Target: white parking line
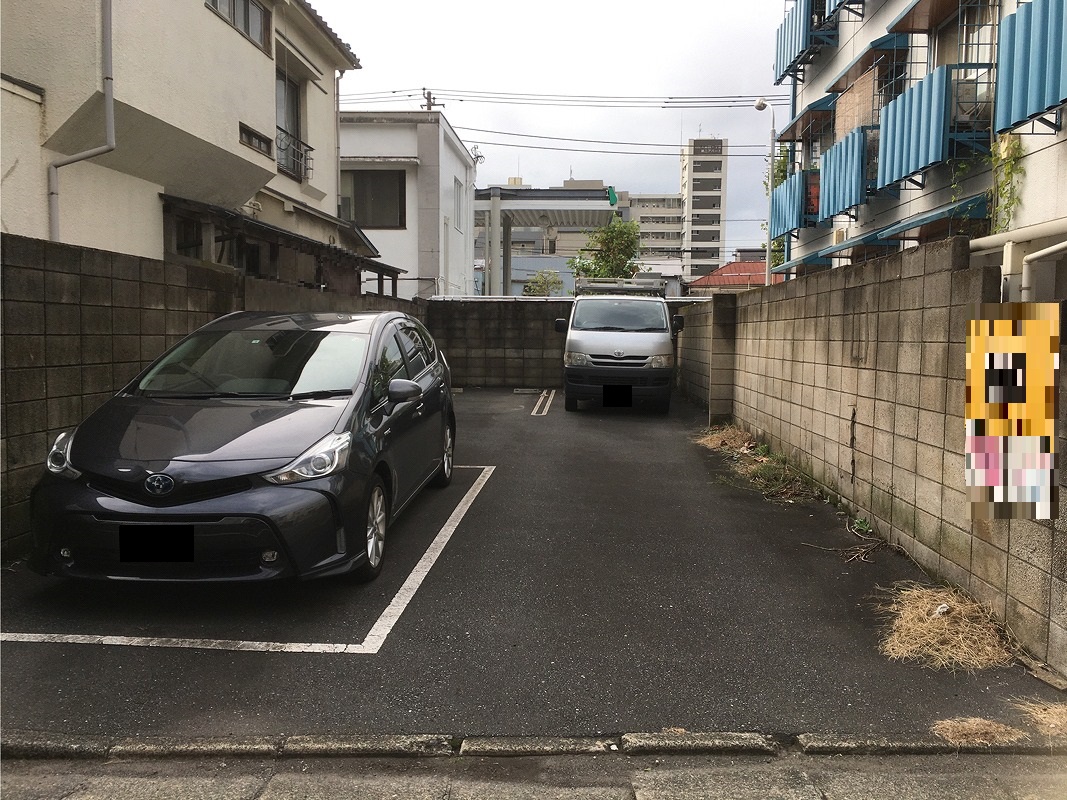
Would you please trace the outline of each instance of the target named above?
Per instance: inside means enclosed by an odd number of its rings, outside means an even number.
[[[0,641],[183,648],[263,652],[376,654],[380,649],[467,512],[495,469],[495,466],[457,466],[456,469],[481,469],[481,473],[447,520],[388,606],[379,617],[362,643],[347,644],[245,641],[238,640],[153,637],[134,637],[107,635],[18,633],[0,632]]]
[[[544,390],[538,399],[531,413],[531,416],[546,416],[550,408],[555,395],[555,389],[551,390]]]

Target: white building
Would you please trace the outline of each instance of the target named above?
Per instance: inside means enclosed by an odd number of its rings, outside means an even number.
[[[775,73],[777,81],[792,83],[795,98],[790,121],[780,122],[779,141],[789,149],[790,176],[773,192],[771,234],[786,239],[787,255],[782,271],[798,273],[857,262],[953,234],[971,235],[973,258],[1003,264],[1013,299],[1018,299],[1023,258],[1067,238],[1067,132],[1063,127],[1063,105],[1067,101],[1066,0],[889,0],[880,4],[858,0],[795,0],[779,30]],[[1038,270],[1035,281],[1051,280],[1052,270]]]
[[[400,281],[399,295],[406,298],[474,293],[474,221],[475,159],[441,113],[434,111],[404,111],[396,112],[341,112],[340,117],[340,214],[370,235],[386,263],[405,269],[407,273]]]
[[[682,253],[685,277],[690,278],[706,275],[723,264],[722,247],[726,237],[725,212],[727,185],[727,166],[728,140],[716,138],[699,138],[690,140],[681,155],[682,237]]]
[[[337,217],[338,180],[337,83],[342,72],[360,67],[357,57],[305,0],[176,0],[164,4],[130,0],[38,0],[4,3],[2,35],[3,232],[152,258],[230,266],[252,274],[311,284],[322,283],[323,270],[339,264],[357,275],[360,268],[395,278],[397,272],[368,259],[379,254],[361,231]]]
[[[661,194],[629,193],[629,210],[630,220],[637,222],[640,230],[640,252],[642,260],[648,259],[657,260],[678,260],[681,264],[683,253],[683,206],[682,197],[679,193]]]

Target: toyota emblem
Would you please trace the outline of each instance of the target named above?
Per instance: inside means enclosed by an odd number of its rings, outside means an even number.
[[[147,477],[144,484],[146,492],[154,496],[161,497],[167,495],[172,492],[175,487],[175,480],[166,474],[153,474]]]
[[[625,356],[625,351],[624,351],[620,349],[617,349],[613,351],[613,355],[617,358],[621,358]]]

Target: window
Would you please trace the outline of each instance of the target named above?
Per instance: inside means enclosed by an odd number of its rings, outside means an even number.
[[[694,172],[708,172],[717,173],[721,172],[722,165],[722,161],[694,161]]]
[[[253,148],[268,156],[272,156],[272,142],[270,138],[261,134],[245,125],[241,123],[239,136],[241,143]]]
[[[280,70],[276,75],[276,113],[277,117],[276,156],[277,165],[282,172],[299,181],[308,180],[312,175],[313,160],[311,155],[313,148],[301,140],[302,118],[301,104],[302,94],[301,84]]]
[[[453,221],[455,228],[461,232],[463,229],[464,199],[465,201],[464,184],[458,178],[454,178],[454,198]]]
[[[692,207],[695,209],[716,209],[721,207],[721,196],[717,195],[694,195],[692,198]]]
[[[696,226],[721,225],[721,216],[718,214],[694,214],[692,218],[692,224]]]
[[[342,209],[351,209],[349,218],[361,228],[402,229],[406,227],[406,174],[404,170],[345,170],[342,176]]]
[[[408,378],[401,348],[391,327],[390,331],[372,369],[372,398],[371,403],[372,407],[385,400],[388,394],[388,384],[394,378]]]
[[[720,178],[699,178],[694,179],[692,187],[694,191],[720,191],[722,182]]]
[[[175,221],[176,230],[175,251],[178,255],[199,259],[203,258],[203,228],[200,221],[185,217],[177,217]]]
[[[214,10],[235,28],[260,47],[266,49],[269,45],[270,15],[264,6],[255,0],[206,0],[206,5]]]
[[[432,361],[431,353],[420,332],[411,325],[402,325],[400,329],[400,339],[408,364],[408,369],[411,376],[416,377],[422,373]]]

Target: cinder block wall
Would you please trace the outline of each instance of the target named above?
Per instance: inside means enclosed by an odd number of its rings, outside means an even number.
[[[678,388],[681,393],[695,403],[708,409],[711,422],[730,422],[733,414],[734,390],[736,311],[736,294],[716,294],[706,301],[683,307],[679,311],[685,319],[685,325],[678,337],[677,355],[678,359]]]
[[[30,491],[39,477],[49,445],[61,431],[71,429],[174,342],[214,318],[238,309],[351,311],[400,308],[422,318],[422,307],[402,300],[372,296],[355,297],[317,292],[297,285],[242,278],[232,269],[176,264],[9,235],[0,236],[0,284],[2,288],[2,325],[3,397],[0,406],[0,548],[5,558],[19,555],[28,545]]]
[[[445,353],[453,372],[453,383],[458,387],[558,388],[562,386],[564,334],[555,332],[554,319],[569,317],[573,300],[559,299],[514,298],[506,300],[429,300],[424,321]]]
[[[999,268],[970,269],[967,239],[955,238],[861,265],[833,270],[737,296],[734,420],[800,467],[849,506],[855,515],[869,518],[880,535],[904,548],[929,574],[960,586],[991,607],[1031,653],[1067,675],[1067,522],[1062,511],[1057,522],[1004,521],[972,524],[964,487],[964,423],[966,326],[972,304],[999,300]],[[1059,453],[1064,454],[1064,406],[1061,402]],[[683,363],[683,376],[702,367]]]

